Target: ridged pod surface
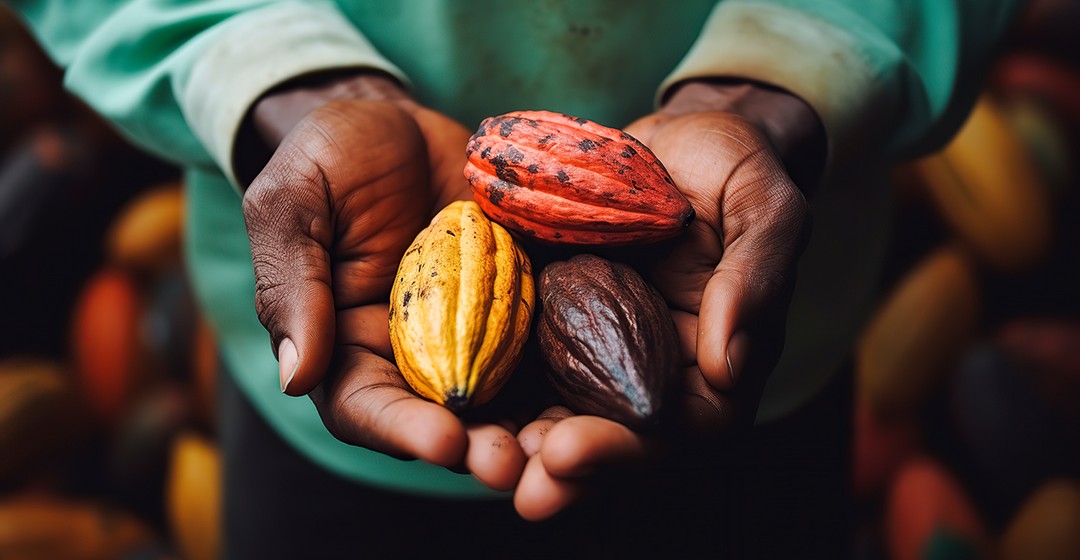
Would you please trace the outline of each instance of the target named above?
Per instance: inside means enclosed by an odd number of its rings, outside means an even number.
[[[541,306],[536,333],[542,353],[550,368],[550,380],[574,412],[602,416],[636,428],[650,423],[659,411],[665,387],[677,370],[678,344],[674,323],[664,299],[630,267],[591,255],[577,255],[566,261],[553,263],[544,268],[539,279]]]
[[[677,189],[665,168],[648,147],[624,132],[583,119],[544,111],[521,111],[485,119],[467,145],[468,160],[464,172],[472,187],[476,200],[493,220],[526,236],[550,243],[611,246],[656,241],[676,236],[686,228],[694,218],[694,211],[689,202]]]
[[[419,234],[402,259],[391,294],[390,333],[397,364],[404,377],[418,394],[456,411],[487,402],[499,391],[520,359],[529,330],[534,302],[534,287],[529,260],[504,228],[488,219],[475,202],[458,201],[449,205]]]

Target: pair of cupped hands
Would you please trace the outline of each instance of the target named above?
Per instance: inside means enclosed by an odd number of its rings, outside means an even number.
[[[329,432],[346,443],[468,472],[490,488],[514,491],[514,505],[523,518],[538,520],[552,516],[582,497],[597,474],[614,465],[692,455],[694,448],[713,446],[734,430],[751,425],[767,378],[780,353],[797,260],[808,234],[808,205],[793,176],[802,187],[816,180],[824,157],[824,134],[814,111],[792,94],[757,84],[701,81],[681,84],[657,112],[635,121],[624,130],[654,150],[697,213],[689,229],[641,270],[669,303],[680,339],[681,373],[671,384],[666,430],[643,435],[602,417],[578,415],[559,405],[530,413],[534,417],[468,421],[414,394],[396,369],[388,331],[388,298],[401,256],[435,213],[452,201],[473,198],[462,172],[470,130],[445,115],[416,103],[396,82],[378,73],[327,76],[295,82],[261,97],[251,112],[248,138],[266,145],[262,159],[257,148],[237,161],[238,176],[254,176],[242,199],[256,279],[256,309],[278,356],[282,391],[292,396],[309,394]]]

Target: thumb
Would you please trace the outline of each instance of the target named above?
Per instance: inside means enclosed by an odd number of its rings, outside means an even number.
[[[279,363],[279,373],[282,392],[295,396],[305,394],[317,385],[330,364],[335,336],[335,310],[331,282],[330,256],[328,251],[332,238],[331,212],[319,169],[304,158],[296,158],[279,151],[246,191],[243,200],[243,210],[251,248],[255,279],[255,304],[259,319],[268,331]]]
[[[731,177],[723,192],[721,201],[724,253],[703,291],[697,337],[697,362],[702,374],[712,388],[721,391],[732,390],[749,371],[753,373],[751,383],[757,390],[778,359],[783,346],[787,311],[795,283],[796,264],[809,233],[808,204],[771,152],[764,150],[743,163]]]

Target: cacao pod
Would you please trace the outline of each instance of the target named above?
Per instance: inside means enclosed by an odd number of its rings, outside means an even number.
[[[674,323],[664,299],[628,265],[611,262],[593,255],[577,255],[566,261],[553,263],[544,268],[539,279],[541,305],[537,331],[540,348],[550,368],[549,374],[553,385],[575,412],[603,416],[633,427],[642,427],[654,419],[659,411],[665,386],[676,371],[678,364],[678,342]]]
[[[965,493],[961,484],[941,465],[932,459],[916,457],[904,465],[897,474],[887,499],[886,514],[886,535],[892,558],[899,560],[918,560],[937,556],[927,553],[935,548],[944,548],[965,550],[970,553],[959,556],[965,558],[985,558],[989,545],[988,534],[978,513]]]
[[[474,201],[457,201],[444,208],[416,238],[402,259],[392,291],[389,317],[391,340],[397,364],[404,377],[418,394],[456,411],[488,401],[497,393],[519,361],[528,335],[534,301],[534,290],[530,261],[505,229],[489,220]]]
[[[945,375],[959,360],[976,334],[980,307],[980,286],[974,267],[963,253],[952,247],[944,247],[931,254],[901,281],[867,325],[855,349],[855,369],[857,392],[880,413],[894,414],[915,411],[939,385]]]
[[[1029,497],[1009,524],[1001,539],[999,547],[1001,560],[1056,559],[1074,559],[1080,557],[1080,510],[1080,482],[1066,478],[1053,478],[1048,480]]]
[[[583,119],[544,111],[521,111],[486,119],[469,141],[466,152],[468,159],[464,172],[472,187],[476,200],[493,220],[528,237],[551,243],[612,246],[661,240],[678,235],[694,219],[694,211],[689,202],[678,190],[663,165],[645,145],[624,132]]]
[[[166,483],[165,494],[169,524],[183,558],[194,560],[212,560],[222,557],[222,496],[223,490],[221,453],[214,443],[194,433],[186,432],[177,436],[173,445]]]

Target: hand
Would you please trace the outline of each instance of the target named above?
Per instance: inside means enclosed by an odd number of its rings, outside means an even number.
[[[635,122],[625,130],[653,149],[696,210],[697,218],[689,230],[652,268],[651,280],[668,301],[678,330],[684,368],[667,412],[674,425],[668,435],[679,434],[690,447],[713,443],[736,427],[751,427],[765,383],[783,347],[786,313],[794,285],[795,267],[808,233],[808,205],[783,164],[787,161],[794,177],[816,177],[824,160],[824,136],[816,116],[801,100],[789,94],[760,86],[694,83],[681,87],[659,112]],[[515,504],[522,517],[539,520],[555,514],[581,496],[589,476],[604,466],[654,455],[664,442],[646,438],[617,423],[594,416],[574,416],[565,408],[555,407],[521,430],[518,437],[529,459],[515,494]]]
[[[394,365],[387,324],[388,298],[400,258],[435,210],[469,190],[461,172],[468,133],[461,125],[412,101],[392,80],[375,75],[337,77],[317,84],[300,84],[265,96],[252,111],[252,132],[276,150],[245,192],[243,203],[256,280],[256,310],[269,333],[279,362],[282,391],[293,396],[309,393],[330,433],[344,442],[401,457],[413,457],[446,467],[464,466],[486,485],[507,490],[517,481],[525,460],[510,431],[492,424],[465,425],[448,409],[415,396]]]

